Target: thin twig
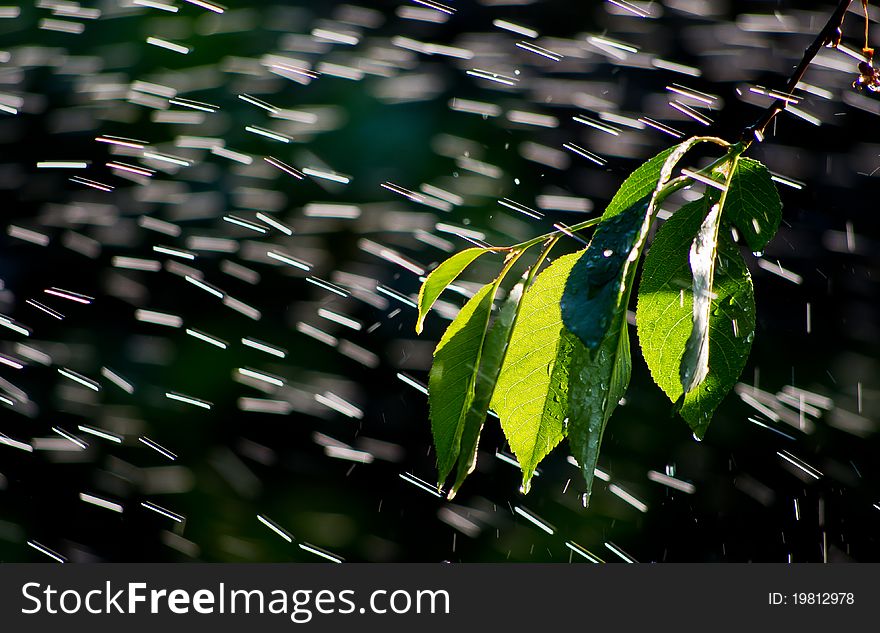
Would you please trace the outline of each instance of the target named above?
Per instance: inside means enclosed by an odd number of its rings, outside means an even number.
[[[836,46],[840,40],[842,26],[848,9],[853,0],[840,0],[837,7],[826,24],[806,50],[800,62],[789,79],[783,91],[787,94],[792,94],[802,79],[807,69],[820,51],[822,47],[830,44]],[[762,141],[766,129],[779,113],[785,110],[787,106],[787,100],[779,99],[767,108],[756,122],[744,130],[742,139],[745,144],[751,144],[754,140]]]

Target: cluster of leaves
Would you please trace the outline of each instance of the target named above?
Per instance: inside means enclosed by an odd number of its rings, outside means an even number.
[[[659,228],[644,259],[637,296],[636,325],[642,353],[654,379],[698,438],[702,438],[718,405],[737,380],[747,360],[756,325],[752,280],[737,243],[743,241],[751,251],[761,251],[777,230],[781,217],[781,202],[768,170],[760,162],[741,156],[747,146],[709,137],[695,137],[664,151],[635,170],[619,189],[601,217],[570,227],[571,231],[596,227],[587,248],[558,258],[537,274],[563,233],[557,232],[505,248],[469,248],[450,257],[428,275],[420,291],[417,333],[438,296],[477,258],[493,253],[506,255],[498,277],[477,291],[447,328],[436,349],[429,378],[429,404],[440,486],[455,472],[448,496],[452,497],[475,466],[480,435],[489,412],[495,412],[523,472],[522,492],[526,492],[538,464],[566,437],[585,479],[587,503],[606,423],[627,389],[631,372],[630,340],[626,316],[647,237],[661,203],[673,192],[700,182],[706,186],[702,197],[681,207]],[[724,155],[700,172],[672,177],[687,151],[704,142],[724,147]],[[505,281],[527,250],[543,244],[543,249],[524,275],[510,284]]]

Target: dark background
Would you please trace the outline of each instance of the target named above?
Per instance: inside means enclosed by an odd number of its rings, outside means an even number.
[[[799,285],[766,271],[752,254],[759,327],[742,381],[774,395],[788,385],[827,396],[834,403],[803,431],[767,419],[732,394],[719,409],[705,440],[698,444],[655,386],[638,354],[626,404],[616,411],[606,434],[599,466],[649,507],[641,513],[597,483],[590,509],[579,504],[582,481],[561,447],[545,462],[529,496],[518,495],[519,470],[494,456],[507,450],[497,423],[487,424],[477,471],[450,504],[399,478],[406,472],[430,481],[434,475],[426,397],[397,378],[400,371],[422,382],[445,321],[432,315],[421,338],[414,336],[414,309],[374,291],[370,302],[335,296],[264,257],[267,243],[312,263],[316,277],[344,284],[348,272],[412,296],[419,276],[370,253],[364,239],[386,246],[426,268],[446,255],[412,235],[426,229],[461,249],[467,242],[433,230],[437,221],[478,230],[493,244],[511,243],[547,231],[554,221],[576,222],[581,214],[549,212],[542,221],[515,215],[497,203],[506,197],[534,208],[539,194],[589,198],[596,214],[638,162],[669,145],[673,138],[649,127],[612,137],[573,122],[572,116],[607,112],[658,119],[690,135],[706,131],[668,106],[672,82],[719,96],[710,133],[733,140],[769,101],[748,91],[750,86],[779,87],[831,10],[827,3],[677,1],[649,4],[657,19],[641,19],[602,2],[538,1],[517,6],[461,1],[445,25],[400,17],[405,2],[365,2],[366,14],[333,2],[232,2],[220,18],[183,2],[177,15],[143,8],[121,13],[115,0],[77,36],[38,28],[51,11],[25,6],[18,18],[0,19],[1,94],[24,97],[18,115],[0,114],[0,203],[4,222],[48,235],[48,247],[0,237],[1,311],[34,330],[27,343],[52,358],[0,374],[28,397],[0,413],[0,433],[36,445],[58,425],[90,442],[86,451],[0,449],[0,560],[46,561],[27,541],[37,542],[74,561],[316,561],[296,544],[311,543],[351,561],[569,561],[572,541],[606,560],[620,560],[604,545],[611,542],[638,561],[878,561],[878,410],[877,213],[875,170],[880,166],[880,101],[852,90],[856,61],[830,50],[805,78],[831,97],[808,96],[797,106],[822,120],[821,128],[784,114],[768,142],[752,151],[775,172],[805,184],[801,190],[783,186],[784,226],[762,258],[801,275]],[[190,236],[218,236],[238,242],[235,254],[200,252],[193,265],[210,281],[263,313],[259,321],[247,319],[171,271],[133,272],[113,267],[115,255],[172,260],[151,251],[156,244],[186,248]],[[173,174],[159,172],[149,186],[123,180],[103,166],[108,160],[139,163],[94,140],[101,133],[146,140],[167,153],[190,157],[194,164]],[[191,125],[157,123],[153,109],[126,101],[135,80],[175,86],[180,97],[217,105],[220,110]],[[354,81],[325,75],[306,86],[261,71],[259,57],[278,52],[310,61],[377,69],[388,75]],[[243,131],[246,125],[271,126],[272,118],[236,96],[243,93],[318,117],[291,130],[295,141],[285,146]],[[547,129],[452,110],[453,97],[555,116],[559,127]],[[462,195],[464,204],[446,212],[419,205],[380,187],[385,180],[414,191],[425,182]],[[178,314],[185,324],[226,340],[231,348],[222,351],[175,330],[134,320],[138,308]],[[270,154],[300,168],[321,164],[353,177],[346,187],[288,177],[261,161]],[[571,141],[608,159],[603,168],[567,152],[567,164],[554,168],[525,158],[529,142],[560,150]],[[567,55],[559,64],[514,47],[519,37],[492,26],[496,18],[526,24],[544,35],[536,43]],[[295,228],[295,236],[261,236],[221,220],[227,213],[249,219],[259,210],[272,212]],[[175,148],[179,135],[223,138],[227,147],[256,157],[250,168],[204,151]],[[371,367],[297,330],[304,322],[377,355]],[[407,52],[391,42],[395,36],[475,50],[471,60]],[[240,366],[281,375],[288,386],[268,395],[234,378]],[[316,201],[361,205],[356,220],[309,218],[307,205]],[[315,27],[356,31],[361,41],[356,47],[315,45]],[[241,397],[266,397],[289,402],[289,415],[241,411]],[[603,35],[641,50],[617,60],[588,43],[588,35]],[[328,440],[373,453],[371,464],[357,464],[326,455]],[[521,73],[511,90],[466,75],[472,68]],[[647,472],[668,470],[696,487],[691,495],[648,481]],[[314,400],[329,391],[362,409],[362,419],[347,417]],[[247,335],[289,350],[283,362],[238,344]],[[91,306],[75,305],[43,294],[52,285],[96,297]],[[223,272],[225,258],[260,272],[260,283],[250,285]],[[137,225],[143,215],[179,224],[180,237],[162,235]],[[84,172],[37,170],[37,161],[91,160]],[[340,312],[364,323],[359,333],[318,317],[320,307]],[[790,468],[777,454],[785,449],[823,473],[818,480]],[[194,51],[184,56],[145,44],[148,35],[184,42]],[[57,374],[62,366],[101,381],[97,395]],[[213,402],[210,412],[179,404],[163,396],[174,390]],[[123,434],[121,446],[76,431],[81,423]],[[80,502],[81,491],[123,504],[121,515]],[[701,69],[696,78],[651,66],[656,57]],[[521,505],[555,527],[549,536],[513,513]],[[106,365],[137,388],[131,396],[99,377]],[[98,241],[92,257],[69,248],[71,232]],[[859,50],[862,21],[850,13],[844,43]],[[144,434],[180,456],[173,464],[136,440]],[[20,358],[22,337],[3,329],[2,353]],[[114,193],[97,192],[67,180],[76,175],[115,185]],[[491,177],[461,167],[463,154],[499,168]],[[187,517],[179,525],[140,506],[147,500]],[[24,303],[32,297],[66,314],[60,322]],[[266,515],[294,536],[288,544],[256,519]],[[469,281],[486,281],[497,263],[485,261],[468,273]],[[775,24],[764,28],[747,14],[775,14]],[[748,421],[750,417],[779,430],[789,438]]]

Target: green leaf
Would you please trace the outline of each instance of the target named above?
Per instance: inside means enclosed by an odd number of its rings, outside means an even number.
[[[767,168],[759,161],[748,158],[741,158],[732,179],[725,207],[725,216],[735,224],[751,251],[761,251],[777,232],[782,216],[782,205],[777,189]]]
[[[579,465],[586,484],[586,490],[583,497],[584,505],[588,505],[602,440],[608,420],[628,387],[631,374],[631,359],[629,337],[624,312],[620,312],[598,348],[598,353],[593,354],[578,341],[573,334],[567,334],[574,340],[569,379],[569,419],[568,438],[572,453]]]
[[[669,180],[676,165],[691,148],[706,139],[695,137],[678,145],[650,160],[628,178],[610,204],[589,245],[571,271],[561,302],[562,317],[566,328],[577,336],[592,353],[600,346],[611,323],[615,320],[624,296],[628,296],[634,272],[655,213],[659,194]],[[617,208],[634,198],[637,193],[644,194],[624,208]]]
[[[612,217],[629,208],[635,203],[653,193],[661,176],[661,172],[668,159],[681,145],[676,145],[661,152],[641,165],[626,178],[612,199],[602,216],[603,221]]]
[[[454,497],[466,478],[475,468],[480,436],[510,340],[514,323],[519,312],[524,284],[521,282],[516,284],[509,294],[485,339],[478,373],[476,381],[474,399],[465,417],[461,439],[455,481],[448,494],[450,500]]]
[[[626,309],[634,282],[636,268],[663,189],[671,178],[675,166],[693,146],[710,139],[695,137],[663,152],[640,167],[625,181],[607,209],[588,246],[572,269],[561,300],[561,314],[566,329],[578,339],[578,344],[572,345],[571,369],[569,374],[568,435],[574,457],[579,462],[587,487],[583,502],[588,503],[602,438],[608,421],[629,383],[631,372],[629,337],[626,327]]]
[[[560,311],[560,301],[569,273],[581,254],[575,253],[561,257],[535,278],[533,285],[525,292],[491,403],[492,409],[498,414],[506,437],[523,470],[523,491],[528,492],[531,479],[538,464],[563,439],[565,414],[567,409],[568,371],[571,349],[571,339],[562,336],[564,331]]]
[[[718,238],[722,212],[721,203],[714,203],[714,197],[710,194],[702,198],[704,212],[709,208],[689,249],[689,263],[692,276],[692,328],[680,364],[680,379],[685,395],[691,391],[704,380],[709,371],[709,323]]]
[[[683,206],[660,228],[646,257],[639,289],[637,312],[637,330],[642,352],[653,378],[673,403],[680,401],[680,413],[698,437],[703,438],[715,409],[735,383],[746,363],[754,334],[755,322],[754,294],[750,275],[739,251],[729,235],[729,227],[722,226],[717,249],[709,321],[709,373],[699,386],[684,397],[680,374],[681,359],[693,328],[693,282],[689,259],[691,245],[702,224],[706,210],[706,201],[700,200]]]
[[[639,254],[639,238],[644,224],[649,220],[651,195],[638,201],[622,212],[600,223],[588,247],[574,266],[567,281],[561,301],[561,314],[567,330],[576,335],[589,351],[595,351],[603,341],[612,322],[617,320],[623,294],[629,285],[625,281],[636,268],[631,253]]]
[[[415,329],[419,335],[422,331],[424,320],[428,312],[444,290],[476,259],[490,250],[476,247],[466,249],[457,253],[443,262],[427,276],[420,289],[418,300],[418,318]]]
[[[480,365],[481,351],[485,337],[495,293],[496,285],[492,283],[484,286],[465,304],[457,316],[448,327],[437,346],[429,376],[429,400],[432,429],[437,456],[439,476],[438,481],[442,484],[451,471],[459,455],[461,440],[467,416],[474,400],[477,371]]]

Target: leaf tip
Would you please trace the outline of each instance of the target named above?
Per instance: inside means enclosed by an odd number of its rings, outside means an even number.
[[[581,501],[584,508],[589,508],[590,503],[591,499],[591,483],[587,491],[581,495]]]

